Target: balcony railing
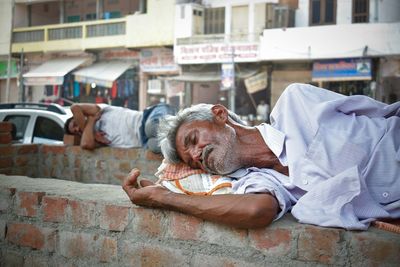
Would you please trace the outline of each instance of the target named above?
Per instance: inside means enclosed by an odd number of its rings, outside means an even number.
[[[48,39],[51,40],[56,40],[71,39],[75,39],[82,38],[82,27],[70,27],[66,28],[50,29],[48,31]]]
[[[44,38],[45,32],[44,29],[41,30],[23,31],[19,32],[14,32],[13,35],[13,42],[18,43],[35,42],[39,42],[44,40]]]
[[[238,34],[233,34],[229,35],[221,34],[199,35],[189,37],[185,38],[178,38],[177,41],[177,45],[203,44],[216,43],[226,43],[226,42],[230,43],[255,42],[259,42],[260,37],[260,33],[255,33],[251,34],[245,33],[242,33]]]
[[[99,37],[121,35],[126,35],[126,20],[117,19],[119,22],[103,21],[97,23],[93,22],[83,23],[78,23],[81,24],[77,26],[75,25],[71,26],[70,24],[61,26],[57,25],[46,26],[42,27],[34,27],[33,29],[21,30],[17,30],[13,32],[13,43],[23,43],[38,42],[58,40],[75,39],[86,37],[86,38]]]
[[[120,35],[124,35],[126,30],[125,22],[121,22],[119,23],[106,24],[88,25],[87,28],[87,37],[96,37],[105,36]]]

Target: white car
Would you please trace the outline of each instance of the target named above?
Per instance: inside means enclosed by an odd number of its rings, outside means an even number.
[[[0,104],[0,121],[5,121],[12,122],[16,128],[16,132],[13,138],[14,142],[26,144],[63,144],[64,128],[64,124],[67,119],[72,116],[72,114],[69,107],[63,107],[57,104],[29,103],[8,103],[4,104]]]

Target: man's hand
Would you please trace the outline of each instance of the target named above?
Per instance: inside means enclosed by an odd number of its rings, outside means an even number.
[[[138,205],[156,208],[161,208],[176,211],[195,216],[199,218],[240,228],[255,228],[264,227],[271,223],[277,213],[279,208],[277,200],[271,194],[232,194],[205,196],[187,195],[174,193],[168,190],[163,187],[146,180],[141,180],[139,187],[138,178],[141,172],[137,169],[133,169],[123,181],[123,188],[133,203]]]
[[[123,181],[123,190],[126,192],[130,199],[134,204],[158,208],[162,207],[162,205],[154,200],[153,196],[159,196],[163,194],[167,194],[170,192],[161,186],[157,185],[150,181],[142,179],[139,186],[138,179],[140,175],[140,171],[136,168],[131,170],[131,171]]]
[[[94,135],[95,141],[101,144],[106,145],[108,145],[112,142],[105,137],[106,134],[104,132],[100,131],[96,131]]]

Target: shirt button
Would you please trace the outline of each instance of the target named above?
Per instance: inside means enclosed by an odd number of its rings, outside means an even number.
[[[306,185],[308,184],[308,180],[304,179],[303,178],[302,182],[305,186]]]
[[[383,192],[382,195],[385,199],[386,198],[389,196],[389,193],[387,192]]]

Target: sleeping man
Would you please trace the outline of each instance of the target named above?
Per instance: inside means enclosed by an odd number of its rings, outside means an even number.
[[[139,170],[133,170],[124,181],[123,188],[134,204],[178,211],[204,219],[241,228],[264,227],[283,216],[289,210],[299,222],[323,226],[365,230],[372,221],[383,218],[400,218],[400,102],[388,105],[364,96],[345,96],[307,84],[292,84],[283,93],[271,113],[270,123],[252,127],[243,125],[235,114],[220,105],[201,104],[180,111],[177,115],[166,118],[160,125],[159,138],[163,155],[171,163],[183,162],[196,169],[201,169],[210,173],[232,177],[232,193],[211,196],[178,194],[144,180],[138,185]]]

